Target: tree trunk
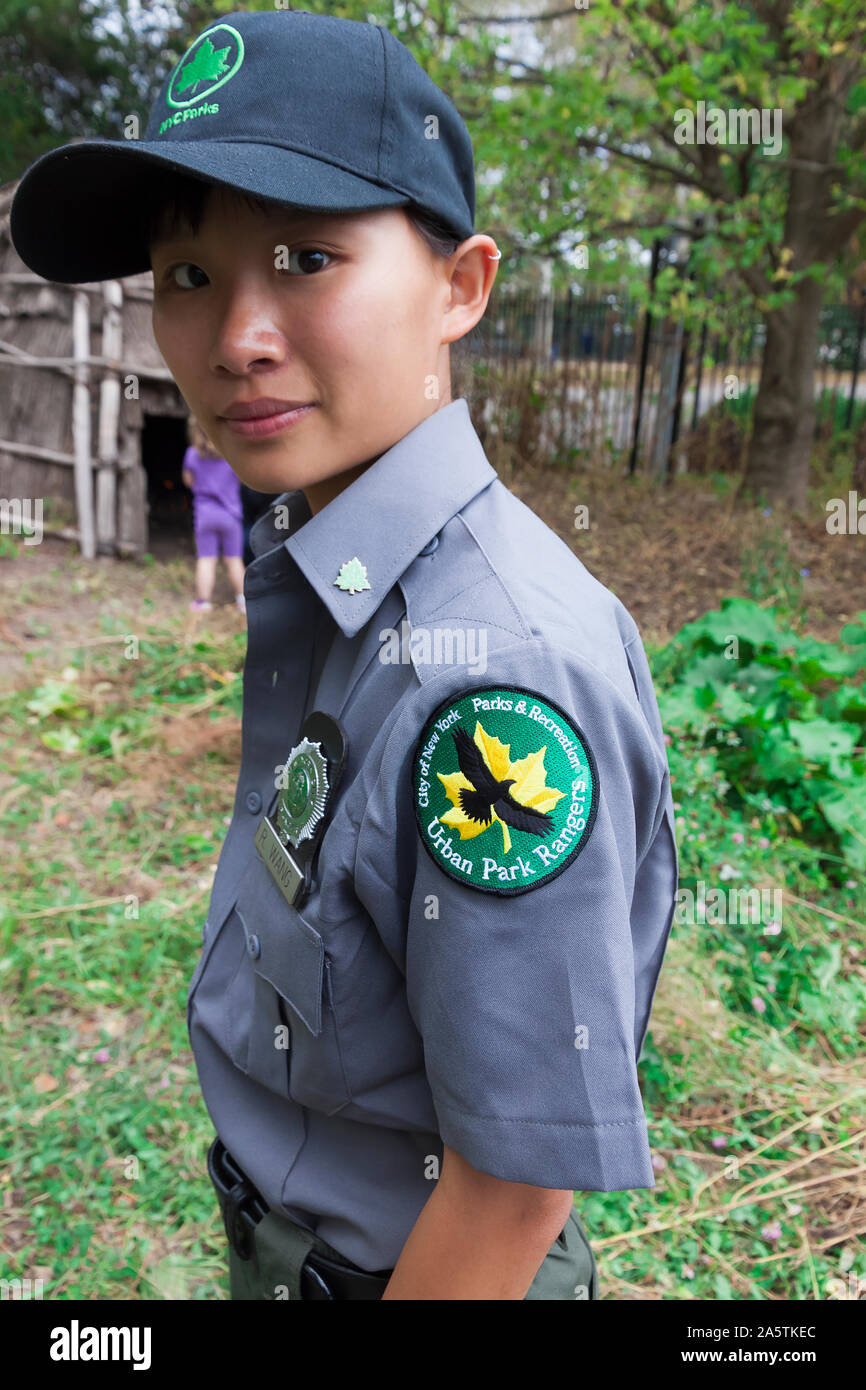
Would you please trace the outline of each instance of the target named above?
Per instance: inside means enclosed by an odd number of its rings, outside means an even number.
[[[814,383],[819,313],[823,288],[813,276],[805,275],[794,287],[795,298],[785,306],[766,314],[767,335],[743,489],[770,502],[805,509],[815,418]],[[787,122],[790,150],[790,170],[783,243],[790,252],[789,272],[801,272],[816,262],[835,260],[844,238],[851,233],[844,216],[835,220],[831,215],[833,181],[844,95],[839,96],[837,74],[829,69],[820,73],[818,83],[794,118]]]
[[[814,378],[822,287],[811,277],[799,283],[796,300],[765,316],[767,335],[754,411],[754,426],[749,447],[743,490],[756,498],[764,497],[768,504],[779,503],[801,510],[805,507],[815,423]]]

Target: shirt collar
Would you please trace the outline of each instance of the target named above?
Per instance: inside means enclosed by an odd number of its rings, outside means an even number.
[[[291,517],[307,517],[282,542],[345,636],[352,637],[371,619],[394,584],[443,526],[497,477],[485,454],[470,417],[466,400],[460,397],[430,415],[394,445],[313,517],[302,492],[283,494],[273,506],[288,500]],[[335,584],[342,567],[356,557],[365,568],[369,588],[350,593]],[[262,526],[253,551],[265,537],[264,518],[259,519],[250,537]]]

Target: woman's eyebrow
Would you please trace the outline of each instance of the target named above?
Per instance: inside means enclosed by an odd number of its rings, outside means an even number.
[[[269,217],[266,230],[269,236],[279,233],[290,237],[323,235],[328,236],[345,236],[350,230],[347,219],[335,217],[284,218],[277,212]],[[173,228],[170,233],[154,236],[151,240],[151,248],[169,251],[176,247],[199,246],[203,239],[201,233],[185,232]]]
[[[166,230],[154,232],[150,238],[150,249],[167,247],[168,248],[197,241],[200,234],[189,230],[184,230],[179,225]]]
[[[338,235],[345,235],[351,225],[346,218],[328,215],[299,218],[290,217],[286,219],[277,216],[271,220],[271,229],[283,231],[293,236]]]
[[[360,228],[356,228],[358,217],[343,215],[276,208],[263,213],[264,225],[259,229],[263,246],[269,248],[293,242],[321,239],[332,242],[348,250],[355,242]],[[204,225],[195,230],[181,222],[174,222],[152,236],[148,245],[152,271],[156,262],[182,255],[194,258],[205,253],[209,241]]]

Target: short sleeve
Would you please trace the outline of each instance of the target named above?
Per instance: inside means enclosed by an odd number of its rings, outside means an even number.
[[[443,1140],[476,1168],[507,1180],[560,1189],[605,1191],[655,1186],[636,1063],[673,913],[677,880],[666,810],[670,793],[666,759],[628,676],[617,684],[593,665],[538,640],[498,652],[483,677],[453,678],[433,708],[435,679],[416,698],[425,708],[411,752],[404,730],[402,755],[415,824],[407,920],[406,979],[409,1009],[423,1040],[425,1067]],[[436,781],[455,810],[430,819]],[[483,821],[491,796],[503,818]]]
[[[182,471],[187,471],[193,475],[193,481],[195,482],[197,478],[197,469],[199,461],[199,456],[196,449],[192,446],[189,446],[185,453],[182,466]]]

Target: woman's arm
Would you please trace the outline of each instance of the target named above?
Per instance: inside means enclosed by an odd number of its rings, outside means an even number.
[[[567,1221],[574,1200],[574,1193],[502,1180],[474,1169],[459,1153],[445,1146],[441,1175],[408,1238],[382,1299],[387,1300],[523,1300],[548,1252]]]

